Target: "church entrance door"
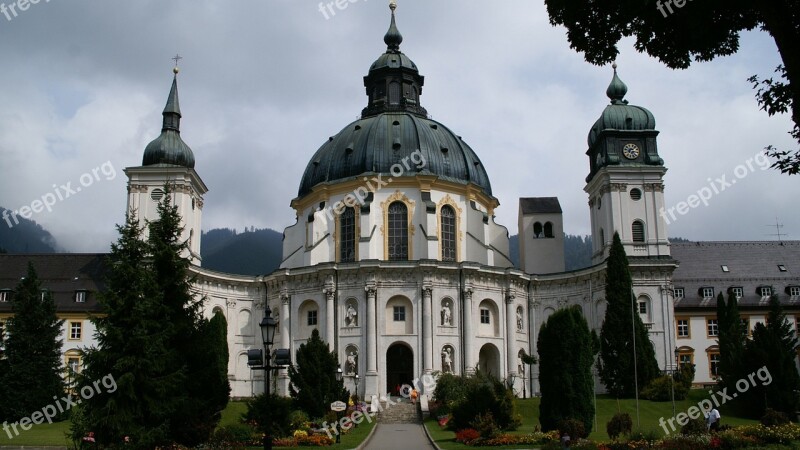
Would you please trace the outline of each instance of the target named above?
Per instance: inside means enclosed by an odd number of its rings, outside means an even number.
[[[386,369],[387,391],[397,396],[397,387],[406,384],[411,386],[413,379],[413,352],[406,344],[397,343],[389,347],[386,354]]]

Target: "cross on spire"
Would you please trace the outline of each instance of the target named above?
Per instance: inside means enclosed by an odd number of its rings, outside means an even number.
[[[179,55],[180,54],[176,54],[173,58],[171,58],[175,63],[175,67],[177,67],[180,60],[184,58]]]

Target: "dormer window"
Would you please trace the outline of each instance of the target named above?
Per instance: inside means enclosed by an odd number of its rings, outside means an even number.
[[[87,295],[87,292],[83,290],[78,290],[77,292],[76,290],[74,297],[74,301],[77,303],[85,303]]]
[[[770,297],[772,294],[772,287],[768,286],[761,286],[757,289],[757,293],[762,297]]]
[[[46,298],[48,293],[46,289],[42,289],[40,293],[40,297],[41,301],[45,301]]]
[[[800,296],[800,286],[788,286],[786,289],[787,294],[793,297],[797,297]]]
[[[681,287],[676,287],[678,288],[674,288],[673,292],[675,300],[683,299],[685,296],[685,289]]]
[[[712,287],[701,287],[700,292],[701,296],[705,299],[713,298],[714,296],[714,288]]]
[[[743,297],[743,287],[731,287],[729,291],[731,295],[732,295],[737,299],[739,299]]]
[[[0,303],[5,303],[10,301],[12,291],[8,289],[2,289],[4,290],[0,290]]]

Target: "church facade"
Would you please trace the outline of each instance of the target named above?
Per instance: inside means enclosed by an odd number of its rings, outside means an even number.
[[[262,375],[247,368],[246,349],[260,347],[258,323],[268,307],[280,324],[274,348],[289,348],[293,355],[316,328],[339,358],[348,388],[368,398],[395,391],[396,387],[439,372],[468,374],[478,368],[512,384],[520,396],[538,393],[537,368],[522,364],[522,354],[535,354],[539,326],[558,308],[578,305],[592,328],[599,330],[605,313],[604,263],[614,231],[619,232],[631,261],[637,309],[645,321],[660,364],[666,369],[674,368],[673,298],[670,280],[677,263],[670,256],[665,223],[657,212],[663,205],[663,175],[667,171],[657,151],[654,115],[623,100],[628,89],[615,72],[607,93],[611,102],[590,131],[587,154],[591,163],[586,185],[594,240],[593,267],[565,273],[561,208],[557,198],[524,198],[519,200],[520,268],[515,268],[509,257],[509,232],[493,218],[500,201],[493,196],[488,175],[476,152],[447,126],[430,119],[420,100],[425,79],[411,59],[399,50],[402,40],[392,8],[391,26],[384,38],[387,48],[371,66],[364,82],[368,99],[361,117],[327,140],[310,159],[292,204],[298,220],[284,231],[283,260],[280,269],[261,278],[219,273],[202,268],[199,252],[203,198],[207,189],[194,168],[194,155],[179,135],[180,113],[175,80],[164,113],[163,133],[146,148],[142,166],[128,168],[128,207],[137,210],[142,221],[153,218],[166,181],[175,185],[175,202],[182,214],[196,281],[194,291],[207,299],[206,315],[221,311],[229,321],[230,363],[229,372],[234,396],[245,397],[264,390]],[[271,389],[286,395],[289,382],[286,370],[280,370]]]

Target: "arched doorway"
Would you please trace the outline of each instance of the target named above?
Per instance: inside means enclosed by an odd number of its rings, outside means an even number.
[[[479,361],[478,365],[480,370],[487,374],[490,374],[500,379],[502,376],[501,370],[500,355],[499,351],[495,345],[488,343],[481,347],[479,354]]]
[[[411,384],[413,380],[413,351],[407,345],[400,343],[396,343],[389,347],[386,354],[386,371],[387,391],[396,394],[396,387],[405,384]]]

